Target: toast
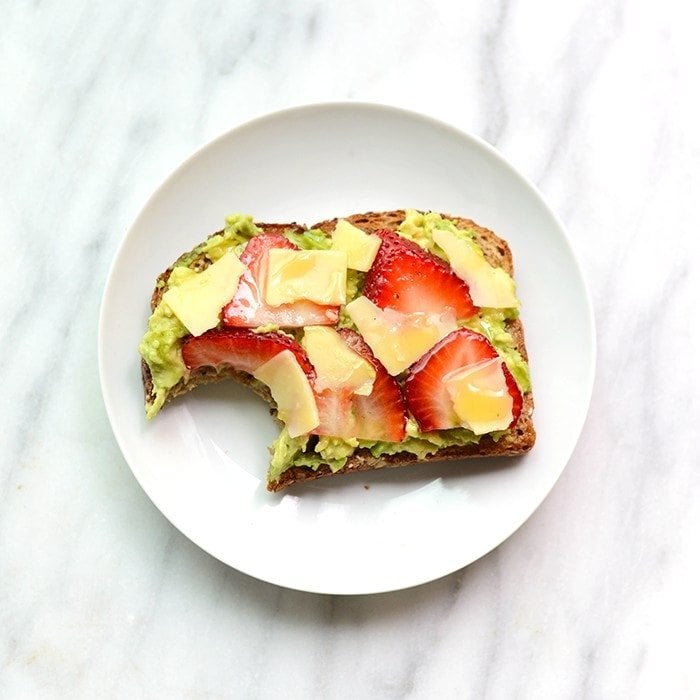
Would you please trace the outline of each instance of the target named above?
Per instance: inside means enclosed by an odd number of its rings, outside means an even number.
[[[341,474],[407,465],[412,463],[433,462],[481,457],[520,456],[534,447],[536,436],[532,415],[534,406],[529,384],[520,390],[522,405],[518,416],[507,429],[482,435],[475,442],[437,447],[429,454],[404,451],[382,454],[360,443],[345,460],[343,465],[318,463],[318,454],[313,466],[290,466],[275,477],[268,480],[268,490],[278,491],[292,485],[334,474]],[[268,387],[249,373],[226,365],[220,365],[218,369],[211,366],[198,367],[189,371],[168,390],[164,402],[168,402],[202,384],[227,379],[233,379],[248,386],[270,404],[272,414],[276,416],[276,406]],[[509,275],[513,275],[513,256],[507,243],[493,232],[468,219],[442,214],[459,228],[468,230],[490,265],[505,270]],[[373,212],[345,217],[346,221],[368,234],[389,230],[397,231],[406,217],[407,211],[397,210],[388,212]],[[184,264],[196,273],[204,270],[213,262],[207,255],[194,249],[180,258],[159,276],[151,297],[151,308],[154,312],[161,302],[174,268]],[[504,320],[505,331],[510,336],[513,348],[526,364],[527,352],[521,320],[516,316]],[[260,232],[287,235],[291,233],[301,234],[309,230],[297,224],[274,224],[256,223]],[[156,399],[151,371],[147,361],[142,359],[142,375],[146,405],[152,405]],[[339,220],[330,219],[318,223],[309,228],[320,230],[330,238]],[[316,438],[312,437],[305,449],[312,455]],[[221,235],[221,231],[211,236]]]

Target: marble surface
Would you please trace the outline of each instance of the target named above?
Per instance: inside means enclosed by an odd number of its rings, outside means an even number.
[[[0,32],[0,80],[4,97],[0,118],[0,233],[6,257],[2,275],[0,410],[0,697],[572,698],[693,697],[700,695],[700,672],[695,658],[700,614],[700,460],[697,455],[700,379],[694,355],[700,336],[692,315],[700,290],[697,244],[700,173],[697,13],[689,2],[403,3],[400,10],[378,2],[94,3],[76,1],[5,4]],[[530,520],[498,549],[462,571],[415,589],[375,596],[337,597],[299,593],[258,582],[212,559],[170,526],[139,488],[114,442],[100,396],[96,356],[97,314],[107,271],[120,239],[153,189],[193,150],[236,124],[283,106],[343,99],[377,101],[426,112],[486,138],[534,181],[565,222],[589,283],[597,319],[599,361],[590,413],[577,449],[558,484]]]

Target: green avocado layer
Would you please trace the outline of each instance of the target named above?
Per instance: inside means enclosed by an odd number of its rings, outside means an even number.
[[[367,448],[375,458],[406,451],[422,459],[450,446],[462,446],[479,442],[480,437],[466,429],[460,428],[421,433],[414,419],[409,418],[406,438],[400,443],[312,436],[290,437],[285,426],[270,449],[272,455],[268,475],[268,481],[277,481],[284,471],[294,466],[316,469],[327,464],[334,473],[343,467],[356,449]],[[147,331],[139,347],[140,353],[151,368],[155,401],[146,406],[147,417],[151,418],[160,410],[170,389],[186,375],[187,370],[182,360],[180,349],[181,339],[188,333],[165,303],[161,302],[150,317]],[[531,388],[528,365],[515,347],[514,339],[506,330],[506,320],[518,317],[518,309],[481,309],[478,316],[458,323],[486,336],[500,354],[523,393]],[[211,237],[177,261],[165,287],[177,284],[195,272],[187,268],[204,254],[211,263],[232,248],[239,255],[248,240],[260,232],[251,217],[237,214],[227,217],[225,231]],[[458,229],[455,223],[435,213],[424,214],[409,209],[397,233],[445,260],[445,255],[432,239],[434,230],[447,230],[473,242],[474,232],[468,229]],[[331,244],[330,238],[321,231],[312,229],[304,232],[288,231],[285,236],[302,249],[329,249]],[[347,270],[347,303],[361,294],[364,277],[363,273]],[[339,326],[355,328],[342,307]],[[507,431],[489,434],[495,440],[501,439]]]

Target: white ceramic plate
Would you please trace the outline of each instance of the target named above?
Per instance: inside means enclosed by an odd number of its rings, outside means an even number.
[[[142,210],[117,253],[104,293],[99,330],[100,377],[106,408],[119,445],[136,478],[161,512],[192,541],[227,564],[262,580],[305,591],[350,594],[390,591],[430,581],[463,567],[490,551],[516,530],[545,498],[568,461],[582,428],[591,393],[595,359],[594,328],[591,307],[580,270],[561,224],[533,187],[490,146],[451,127],[418,114],[381,106],[351,103],[303,107],[266,116],[231,131],[197,152],[169,177]],[[324,479],[275,495],[265,491],[267,448],[277,431],[265,405],[248,391],[230,383],[202,388],[171,404],[150,423],[145,422],[137,347],[149,314],[148,303],[156,276],[179,255],[222,226],[226,213],[244,211],[263,221],[314,223],[328,217],[407,207],[469,216],[505,237],[513,249],[534,387],[538,442],[526,457],[425,465]]]

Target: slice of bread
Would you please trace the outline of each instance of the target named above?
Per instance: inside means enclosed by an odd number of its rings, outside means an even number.
[[[518,456],[527,452],[534,446],[536,437],[532,416],[534,405],[531,390],[523,393],[523,406],[518,422],[504,435],[495,441],[488,435],[482,436],[478,443],[439,449],[435,454],[421,458],[409,452],[403,452],[375,457],[369,449],[359,448],[348,458],[344,467],[334,472],[325,464],[314,469],[307,467],[292,467],[282,473],[278,480],[268,483],[268,490],[278,491],[294,484],[334,474],[341,474],[407,465],[412,463],[432,462],[480,457]],[[202,368],[185,377],[169,391],[166,402],[200,385],[224,379],[233,379],[250,387],[271,405],[271,412],[275,415],[275,406],[268,388],[246,373],[227,368],[218,371],[212,368]],[[468,219],[443,214],[442,216],[455,222],[459,228],[470,228],[475,234],[475,239],[491,265],[504,268],[509,274],[513,275],[513,258],[508,244],[493,232]],[[405,210],[397,210],[388,212],[357,214],[344,218],[368,233],[384,229],[396,230],[405,219]],[[521,319],[506,320],[506,329],[514,339],[516,348],[526,361],[527,355]],[[176,262],[159,276],[151,298],[151,309],[156,308],[166,288],[167,280]],[[303,232],[306,228],[295,224],[274,224],[256,223],[262,231],[280,233],[290,231]],[[142,375],[146,402],[150,403],[154,399],[150,372],[147,364],[142,360]],[[321,222],[311,227],[331,234],[338,220],[334,219]],[[209,265],[208,259],[202,255],[194,259],[188,267],[200,271]]]

